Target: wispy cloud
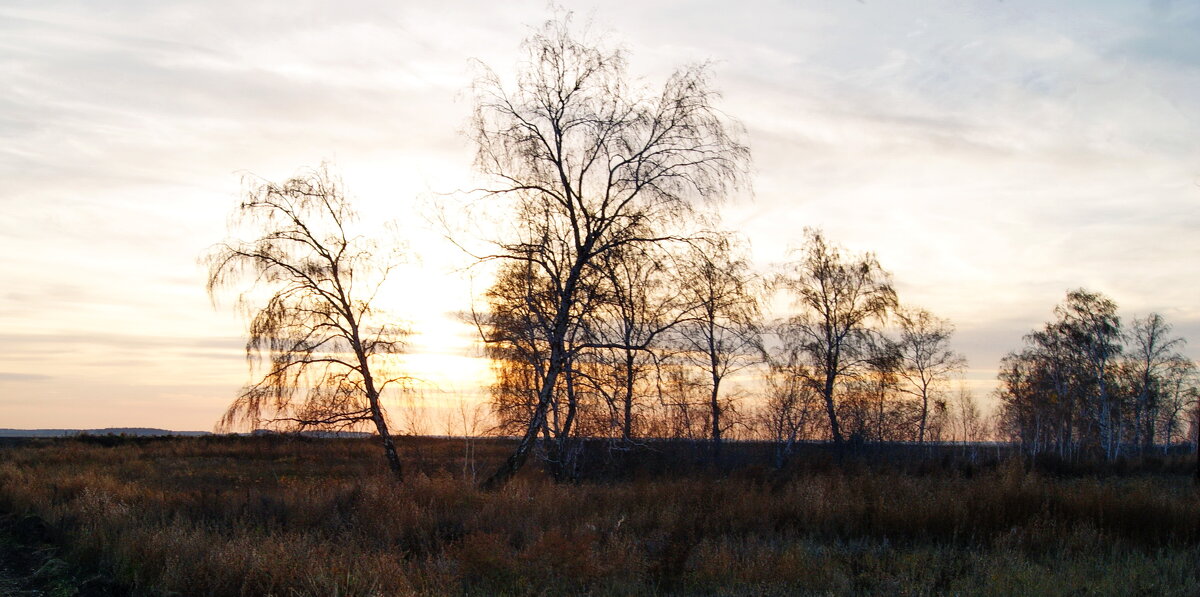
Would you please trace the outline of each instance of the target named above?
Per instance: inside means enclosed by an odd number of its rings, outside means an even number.
[[[750,236],[760,263],[778,262],[804,226],[823,226],[834,240],[875,253],[896,275],[903,297],[954,319],[973,366],[986,370],[1072,287],[1088,286],[1112,295],[1131,312],[1164,311],[1183,331],[1200,329],[1194,258],[1200,250],[1200,52],[1200,9],[1193,2],[1070,2],[1036,7],[1020,2],[934,2],[914,7],[874,2],[752,2],[732,12],[726,2],[654,3],[618,1],[577,6],[630,50],[632,69],[654,82],[681,63],[711,60],[726,111],[745,122],[755,157],[755,200],[726,206],[724,216]],[[517,59],[517,41],[548,14],[544,2],[437,4],[370,2],[352,7],[317,0],[283,4],[228,2],[13,2],[0,9],[0,138],[0,177],[0,253],[20,257],[0,260],[0,358],[36,367],[24,378],[0,377],[4,392],[62,392],[51,407],[70,410],[71,396],[91,392],[86,412],[125,393],[150,406],[151,390],[188,397],[201,428],[244,380],[245,365],[239,361],[241,321],[227,311],[213,312],[196,257],[222,237],[242,171],[277,179],[327,157],[338,162],[368,224],[399,217],[426,260],[421,297],[399,291],[398,309],[416,320],[443,322],[446,310],[466,308],[468,285],[446,274],[452,251],[417,224],[416,196],[470,186],[470,153],[464,137],[473,57],[507,74]],[[21,407],[26,426],[49,426],[36,407]],[[466,344],[457,329],[438,322],[430,333]],[[162,425],[150,416],[112,424]],[[432,350],[455,355],[453,347],[431,341]]]
[[[27,381],[42,381],[51,379],[51,377],[44,375],[23,373],[5,372],[0,372],[0,381],[18,381],[22,382]]]

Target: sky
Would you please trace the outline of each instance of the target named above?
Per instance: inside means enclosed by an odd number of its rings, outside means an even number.
[[[326,161],[340,174],[367,230],[382,231],[389,220],[413,257],[389,288],[385,307],[408,321],[416,332],[406,366],[428,383],[422,430],[440,433],[458,406],[476,401],[487,372],[469,329],[453,319],[487,283],[429,219],[438,202],[478,183],[467,134],[472,82],[481,62],[511,81],[522,39],[555,12],[545,2],[231,2],[5,0],[0,3],[0,415],[0,428],[156,427],[209,430],[249,376],[243,352],[245,321],[228,301],[210,301],[199,256],[226,236],[228,219],[248,176],[277,181]],[[753,158],[752,192],[720,206],[724,223],[749,238],[755,263],[765,270],[784,259],[810,226],[854,251],[872,251],[894,276],[901,301],[951,319],[958,329],[953,345],[970,360],[966,380],[981,398],[993,387],[997,362],[1073,288],[1084,287],[1113,297],[1127,318],[1157,311],[1193,342],[1186,353],[1200,354],[1200,4],[1168,1],[770,2],[611,1],[562,3],[582,23],[626,50],[631,73],[654,87],[681,65],[708,62],[723,111],[743,124]]]

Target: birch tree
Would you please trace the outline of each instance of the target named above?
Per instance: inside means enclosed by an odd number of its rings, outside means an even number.
[[[949,341],[954,329],[949,321],[935,316],[923,309],[905,309],[899,311],[900,336],[896,345],[900,360],[897,374],[902,382],[898,388],[918,401],[918,443],[925,443],[931,400],[941,396],[952,374],[963,369],[966,363],[963,357],[949,348]]]
[[[1168,390],[1166,383],[1174,362],[1182,360],[1174,351],[1185,343],[1183,338],[1170,336],[1172,328],[1159,313],[1153,313],[1143,318],[1134,319],[1130,336],[1130,341],[1126,355],[1134,378],[1134,442],[1144,450],[1154,445],[1156,426],[1164,395]]]
[[[408,378],[389,372],[388,356],[402,353],[408,330],[383,320],[373,302],[399,254],[382,252],[373,241],[351,232],[356,217],[338,182],[323,166],[280,183],[253,181],[236,211],[233,227],[253,239],[232,239],[215,246],[205,259],[209,268],[207,290],[214,299],[227,290],[239,289],[238,302],[250,317],[246,353],[252,372],[262,371],[257,380],[245,386],[218,424],[227,429],[240,423],[300,430],[357,428],[368,423],[377,431],[390,470],[402,479],[402,466],[390,433],[381,397],[389,386],[403,388]]]
[[[892,286],[890,274],[883,269],[873,254],[844,255],[842,249],[829,243],[819,230],[805,229],[806,241],[799,260],[787,265],[777,279],[777,284],[790,294],[797,313],[785,323],[794,332],[789,335],[799,340],[815,377],[816,387],[823,400],[833,441],[840,445],[844,440],[837,413],[838,386],[847,376],[867,363],[870,356],[868,337],[873,331],[870,324],[883,321],[897,305],[896,294]]]
[[[758,282],[746,260],[738,256],[732,239],[725,235],[694,245],[678,272],[680,285],[687,304],[691,305],[692,315],[681,325],[677,335],[681,349],[679,356],[683,361],[702,372],[706,383],[710,438],[713,458],[719,460],[723,435],[731,423],[726,416],[731,407],[726,394],[722,394],[723,385],[730,376],[763,360],[762,351]]]
[[[590,343],[577,341],[594,305],[592,290],[599,287],[601,257],[632,246],[668,242],[680,236],[679,230],[697,202],[721,199],[745,180],[749,150],[739,141],[740,129],[715,108],[715,95],[704,66],[683,67],[670,76],[659,92],[649,92],[629,82],[623,54],[573,34],[569,18],[548,22],[523,44],[526,56],[512,85],[487,68],[476,82],[472,132],[477,148],[476,167],[493,182],[483,196],[508,202],[511,226],[495,243],[496,251],[483,258],[522,262],[545,282],[545,301],[538,301],[535,317],[544,350],[538,354],[536,398],[512,456],[483,484],[490,487],[504,483],[523,466],[543,425],[556,391],[569,379],[570,364]]]

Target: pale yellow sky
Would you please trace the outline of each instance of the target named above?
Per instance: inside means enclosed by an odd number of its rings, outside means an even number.
[[[387,305],[419,330],[409,359],[413,375],[436,382],[425,403],[441,405],[476,399],[487,366],[473,357],[472,330],[446,315],[462,311],[488,280],[426,220],[439,196],[475,184],[466,137],[473,58],[511,75],[521,39],[548,14],[544,2],[425,4],[415,3],[55,2],[14,2],[0,6],[0,173],[6,181],[0,204],[0,428],[143,426],[208,430],[247,377],[241,350],[244,323],[227,306],[212,308],[197,256],[223,237],[244,171],[276,180],[329,159],[340,172],[370,231],[394,219],[417,260],[389,290]],[[1082,286],[1111,295],[1127,317],[1158,310],[1184,335],[1200,343],[1200,234],[1200,7],[1173,2],[961,3],[945,1],[906,6],[881,3],[726,3],[584,2],[567,4],[628,49],[631,69],[652,85],[680,64],[710,60],[724,110],[745,124],[754,162],[754,197],[723,206],[724,222],[749,237],[759,267],[780,262],[806,226],[823,227],[830,238],[855,250],[872,250],[894,274],[902,300],[951,318],[959,329],[955,343],[971,362],[968,379],[981,394],[991,387],[997,360],[1043,320],[1068,289]],[[448,412],[429,413],[430,431],[442,431]]]

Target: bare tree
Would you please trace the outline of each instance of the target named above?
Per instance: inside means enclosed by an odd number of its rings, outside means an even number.
[[[708,437],[711,429],[708,388],[702,372],[694,367],[672,360],[665,363],[660,374],[659,408],[656,414],[655,429],[657,436],[675,439],[702,440]]]
[[[595,303],[593,294],[600,286],[602,256],[635,245],[665,242],[676,236],[670,230],[688,215],[694,200],[716,200],[743,181],[749,154],[721,113],[713,107],[714,96],[704,67],[688,67],[675,72],[658,94],[646,94],[628,85],[623,54],[583,42],[570,32],[569,18],[549,22],[523,44],[528,56],[513,87],[507,86],[489,70],[476,81],[473,132],[477,146],[476,167],[496,182],[486,196],[510,199],[515,226],[490,257],[524,264],[545,287],[532,315],[542,348],[536,353],[536,396],[514,454],[485,482],[490,487],[505,483],[524,463],[545,421],[554,395],[568,385],[572,359],[590,347],[580,332]]]
[[[590,339],[606,347],[594,350],[593,357],[602,370],[602,374],[590,380],[609,407],[612,428],[616,429],[623,443],[627,444],[635,437],[640,410],[651,397],[659,359],[655,349],[664,335],[690,314],[684,304],[685,297],[671,277],[670,256],[658,244],[641,244],[610,252],[598,258],[605,283],[604,293],[606,297],[598,307],[596,316],[588,323]]]
[[[474,484],[477,474],[476,448],[479,438],[488,432],[486,423],[487,415],[487,403],[468,401],[463,395],[456,395],[451,409],[446,412],[446,434],[452,437],[461,437],[463,442],[462,471],[463,479]]]
[[[485,294],[487,309],[485,313],[473,315],[484,342],[485,354],[491,361],[494,377],[490,390],[492,405],[500,434],[520,435],[538,406],[541,381],[544,376],[548,350],[545,313],[552,308],[549,284],[529,262],[513,261],[502,264],[495,281]]]
[[[1152,313],[1144,318],[1135,318],[1133,322],[1127,356],[1133,375],[1135,396],[1134,401],[1134,442],[1144,450],[1154,445],[1155,437],[1155,425],[1158,421],[1158,411],[1161,406],[1161,395],[1165,389],[1163,385],[1169,369],[1179,357],[1172,351],[1186,343],[1182,337],[1170,338],[1171,327],[1159,313]]]
[[[1160,372],[1156,382],[1158,426],[1162,433],[1161,438],[1165,450],[1173,442],[1187,439],[1185,424],[1189,406],[1195,406],[1200,395],[1200,382],[1198,370],[1195,362],[1181,355],[1175,355]]]
[[[949,349],[949,341],[954,329],[952,324],[947,320],[936,317],[924,309],[902,309],[897,312],[900,328],[900,336],[896,345],[900,359],[900,365],[897,370],[901,382],[899,390],[916,398],[919,407],[917,441],[922,444],[925,440],[931,401],[941,396],[951,375],[965,367],[965,358]]]
[[[792,453],[796,442],[802,438],[807,438],[814,419],[820,416],[821,399],[815,388],[814,379],[800,348],[800,342],[783,339],[777,346],[765,351],[768,367],[766,373],[766,400],[762,407],[758,418],[767,435],[775,443],[775,468],[782,468]],[[790,331],[787,327],[775,326],[774,334],[781,337]]]
[[[952,415],[951,419],[953,440],[968,444],[980,441],[984,437],[986,424],[974,395],[966,385],[960,382],[953,397]]]
[[[588,320],[592,318],[602,297],[603,278],[595,276],[580,280],[579,300],[573,305],[571,323],[561,341],[563,360],[557,382],[543,401],[541,391],[553,346],[554,320],[546,316],[556,308],[555,288],[549,278],[530,261],[508,260],[502,264],[495,282],[486,294],[488,310],[475,316],[496,378],[491,388],[491,402],[502,432],[515,435],[526,433],[532,420],[540,421],[535,433],[541,435],[547,449],[542,455],[560,479],[573,476],[574,458],[580,446],[571,438],[579,433],[580,425],[592,428],[597,417],[595,396],[604,364],[597,362],[595,352],[584,352],[585,347],[620,348],[620,344],[604,345],[592,344]]]
[[[866,335],[866,358],[850,385],[860,395],[864,405],[869,408],[870,414],[862,419],[865,424],[858,425],[858,434],[865,439],[872,439],[876,441],[892,441],[909,438],[912,418],[904,401],[898,399],[902,361],[900,349],[897,343],[881,334]]]
[[[766,338],[774,338],[773,344],[763,344],[763,355],[767,362],[766,377],[767,400],[763,403],[758,420],[767,433],[768,438],[775,442],[775,468],[782,468],[790,457],[798,439],[810,439],[812,423],[821,415],[821,394],[817,392],[816,379],[808,363],[808,356],[804,351],[804,339],[795,328],[782,321],[768,326]]]
[[[1062,458],[1071,457],[1079,450],[1088,430],[1085,408],[1086,401],[1076,364],[1080,360],[1073,355],[1074,347],[1061,325],[1051,322],[1025,336],[1026,347],[1019,352],[1010,352],[1001,361],[998,375],[1001,385],[999,389],[1001,426],[1031,454],[1054,451]]]
[[[1193,447],[1193,452],[1196,458],[1196,466],[1194,476],[1195,482],[1200,483],[1200,393],[1193,389],[1191,396],[1191,424],[1193,433],[1191,434],[1194,438]]]
[[[726,235],[718,235],[693,246],[678,269],[679,283],[693,314],[679,326],[677,336],[682,348],[678,355],[681,359],[704,372],[708,387],[708,403],[711,447],[714,459],[719,459],[723,434],[732,422],[724,417],[731,406],[721,393],[723,383],[730,375],[763,361],[762,350],[758,282],[746,260],[738,256],[732,238]]]
[[[295,429],[320,428],[355,428],[370,422],[379,435],[389,466],[399,479],[403,471],[391,436],[380,396],[389,385],[404,386],[407,377],[385,374],[387,356],[402,352],[408,330],[376,321],[378,313],[372,303],[397,255],[377,260],[377,246],[366,238],[351,235],[348,227],[356,218],[338,183],[323,166],[280,183],[254,181],[236,211],[237,223],[257,238],[250,240],[231,240],[215,246],[206,259],[209,269],[207,289],[213,298],[228,287],[248,288],[239,295],[239,303],[251,317],[246,352],[253,371],[266,357],[262,378],[245,387],[218,424],[225,428],[244,422]]]
[[[805,229],[806,243],[800,260],[790,264],[777,279],[777,284],[790,293],[798,313],[789,319],[787,325],[794,329],[816,377],[817,387],[825,403],[831,436],[836,444],[843,444],[844,438],[838,420],[835,394],[839,382],[848,374],[867,363],[870,356],[867,339],[873,332],[869,325],[875,321],[882,321],[897,305],[896,295],[892,287],[890,274],[884,271],[872,253],[844,258],[841,249],[828,243],[820,230]]]

